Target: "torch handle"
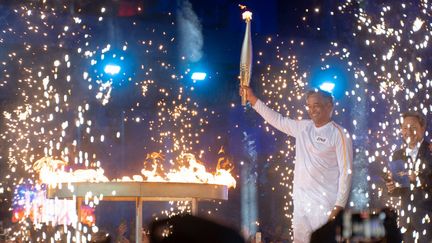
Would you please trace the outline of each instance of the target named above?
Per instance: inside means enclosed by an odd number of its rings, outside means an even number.
[[[246,106],[247,104],[247,90],[246,88],[242,88],[241,91],[242,93],[241,98],[241,102],[242,106]]]

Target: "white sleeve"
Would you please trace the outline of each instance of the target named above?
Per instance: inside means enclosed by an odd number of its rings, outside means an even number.
[[[352,173],[353,163],[353,154],[352,141],[350,137],[345,133],[344,133],[340,127],[336,127],[338,131],[336,138],[335,147],[336,145],[337,160],[339,171],[338,192],[335,205],[338,206],[345,207],[348,199],[351,188]]]
[[[297,137],[298,134],[302,129],[304,122],[291,119],[284,117],[279,113],[271,109],[267,106],[260,100],[258,99],[254,106],[253,107],[264,119],[267,122],[272,126],[277,129],[291,136],[296,137]]]

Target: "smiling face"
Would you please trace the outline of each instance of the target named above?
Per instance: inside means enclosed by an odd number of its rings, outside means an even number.
[[[421,142],[424,136],[425,132],[425,126],[422,126],[418,118],[413,116],[406,116],[403,120],[403,122],[401,126],[401,130],[402,136],[404,140],[408,145],[410,148],[414,148],[417,144],[417,143]]]
[[[314,123],[316,127],[320,127],[328,123],[331,119],[331,115],[333,107],[332,103],[327,99],[323,97],[320,93],[314,93],[310,95],[309,95],[306,101],[306,106],[309,116]]]

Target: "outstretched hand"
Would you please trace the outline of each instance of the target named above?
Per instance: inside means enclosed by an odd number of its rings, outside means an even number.
[[[246,100],[253,106],[254,106],[258,99],[255,95],[253,91],[250,87],[246,86],[241,86],[239,90],[239,95],[241,96],[246,95]]]

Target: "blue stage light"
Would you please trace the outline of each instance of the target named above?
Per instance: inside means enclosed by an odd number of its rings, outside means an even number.
[[[106,74],[115,75],[119,73],[121,69],[122,68],[118,65],[114,64],[107,64],[104,69],[104,71]]]
[[[319,87],[321,90],[326,91],[330,93],[333,93],[333,91],[335,87],[335,83],[331,82],[323,82]]]
[[[339,62],[332,62],[334,63],[329,63],[327,68],[323,70],[322,66],[316,67],[311,71],[310,78],[310,87],[308,88],[315,89],[319,89],[331,93],[333,97],[337,100],[343,97],[347,89],[351,87],[350,76],[351,74],[344,68],[341,67],[346,64],[339,64]]]
[[[196,81],[200,80],[200,81],[205,79],[206,77],[206,73],[202,72],[194,72],[191,77],[192,80],[198,80]]]

